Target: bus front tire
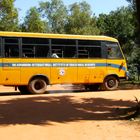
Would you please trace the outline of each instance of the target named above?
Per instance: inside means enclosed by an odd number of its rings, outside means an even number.
[[[44,94],[45,93],[47,88],[47,84],[45,80],[46,79],[40,78],[34,78],[36,79],[32,79],[29,83],[28,88],[31,93],[36,94]]]
[[[116,90],[118,87],[119,83],[118,79],[114,76],[109,76],[107,77],[106,77],[101,87],[102,90],[113,91],[111,90]]]

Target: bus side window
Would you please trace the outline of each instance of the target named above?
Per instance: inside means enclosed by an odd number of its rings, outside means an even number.
[[[63,47],[59,46],[52,46],[52,50],[51,57],[54,58],[63,58]]]
[[[101,54],[101,41],[95,40],[78,40],[78,58],[101,58],[102,57]]]
[[[90,49],[89,52],[89,57],[92,58],[101,58],[102,57],[101,54],[101,47],[99,46],[95,46],[88,48]]]
[[[76,58],[77,56],[76,45],[74,46],[65,46],[64,51],[64,58]]]
[[[87,48],[88,47],[80,47],[79,45],[78,50],[78,58],[89,58],[89,52]]]
[[[115,42],[108,42],[106,43],[107,51],[107,58],[112,59],[122,59],[123,57],[122,52],[121,52],[119,44]]]
[[[51,57],[54,58],[59,58],[59,56],[58,56],[56,51],[52,51],[52,53]]]
[[[51,42],[52,42],[51,45],[51,50],[52,50],[51,54],[53,54],[50,56],[57,58],[76,58],[77,55],[76,50],[76,40],[72,39],[52,39]]]
[[[19,56],[19,39],[17,38],[11,38],[5,37],[4,40],[4,53],[6,58],[18,58]]]
[[[49,57],[49,39],[39,38],[22,38],[22,57],[37,58],[45,58]]]

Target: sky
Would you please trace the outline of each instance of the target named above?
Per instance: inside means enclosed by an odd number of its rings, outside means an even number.
[[[127,0],[85,0],[85,1],[91,5],[91,8],[94,14],[97,16],[102,13],[104,13],[108,14],[110,11],[115,10],[119,7],[123,6],[127,6],[129,4],[125,1]],[[28,10],[31,8],[29,7],[38,6],[40,1],[50,1],[48,0],[16,0],[15,5],[17,9],[18,7],[19,11],[19,16],[21,20],[25,17],[27,10]],[[64,4],[67,5],[67,6],[76,2],[80,2],[84,0],[81,0],[63,0]]]

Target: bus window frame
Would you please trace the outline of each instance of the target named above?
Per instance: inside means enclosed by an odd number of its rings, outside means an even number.
[[[111,41],[97,40],[91,40],[94,41],[100,41],[101,43],[101,45],[100,46],[92,45],[79,45],[79,39],[70,39],[68,40],[73,40],[75,41],[75,45],[58,44],[52,44],[52,39],[62,39],[66,40],[63,38],[45,38],[48,39],[48,44],[35,44],[35,45],[41,45],[43,46],[47,45],[48,49],[48,55],[45,57],[23,57],[23,45],[27,45],[29,44],[23,43],[23,40],[21,40],[25,37],[14,37],[8,36],[10,37],[5,36],[1,36],[0,39],[0,45],[1,47],[0,54],[1,52],[0,57],[7,58],[20,58],[37,59],[55,59],[51,57],[52,53],[52,46],[55,45],[53,46],[61,45],[65,47],[66,46],[71,47],[75,47],[76,52],[75,53],[75,57],[61,57],[57,59],[115,59],[113,60],[117,59],[121,60],[125,58],[124,57],[121,47],[118,42]],[[95,47],[93,46],[100,47],[101,49],[101,57],[93,58],[95,57],[91,58],[80,58],[78,57],[78,53],[79,47],[87,47],[85,46],[91,47]],[[11,39],[15,39],[19,42],[17,43],[13,43],[11,44],[15,45],[13,44],[18,45],[19,51],[19,56],[15,57],[11,56],[12,57],[6,57],[4,53],[5,53],[5,42],[6,38]],[[108,53],[107,46],[106,44],[109,43],[117,43],[117,44],[122,55],[122,58],[108,58]],[[33,43],[29,45],[34,45]],[[38,39],[42,39],[40,38],[38,37]],[[87,39],[86,41],[88,41]],[[6,44],[8,44],[7,42]],[[32,38],[33,40],[33,37]]]
[[[121,60],[125,59],[124,56],[123,52],[119,43],[120,42],[108,41],[102,41],[102,48],[103,48],[102,52],[105,59],[112,60]],[[117,43],[121,53],[122,54],[122,58],[109,58],[108,55],[108,46],[106,44],[109,43]]]
[[[101,45],[92,45],[94,44],[88,45],[89,44],[83,45],[79,44],[79,41],[82,41],[80,40],[78,40],[78,45],[77,54],[77,58],[80,59],[105,59],[103,58],[102,45],[102,41],[101,40],[81,40],[83,41],[99,41],[100,43],[99,44]],[[79,47],[81,47],[85,48],[83,47],[88,48],[100,48],[101,49],[101,53],[100,51],[101,55],[100,57],[91,57],[79,58]]]
[[[101,43],[102,51],[101,49],[102,57],[103,59],[107,59],[107,49],[105,41],[101,41]]]
[[[8,36],[10,37],[4,36],[6,37],[1,37],[2,41],[2,57],[8,59],[14,59],[12,58],[16,59],[17,57],[17,59],[21,58],[20,54],[21,54],[20,48],[21,50],[20,43],[20,39],[19,41],[20,37],[14,37]],[[5,54],[5,45],[9,45],[7,44],[11,45],[11,43],[5,43],[6,38],[9,39],[17,39],[18,43],[12,43],[12,45],[17,45],[18,47],[18,56],[14,57],[13,56],[9,57],[6,57]]]
[[[64,57],[63,53],[62,56],[63,57],[58,57],[57,59],[77,59],[77,45],[78,47],[77,43],[77,39],[70,39],[58,38],[51,38],[50,41],[51,39],[50,43],[51,41],[50,45],[51,49],[50,50],[50,55],[51,59],[55,59],[57,58],[52,57],[53,53],[52,52],[53,48],[52,50],[52,46],[56,46],[67,47],[75,47],[76,52],[75,53],[75,57]],[[75,45],[71,45],[61,44],[53,44],[52,41],[54,39],[55,41],[55,39],[59,40],[63,39],[64,40],[73,40],[75,43]]]
[[[30,39],[28,38],[32,39],[36,39],[33,37],[28,37],[30,38],[27,37],[22,37],[21,40],[22,38],[21,45],[21,58],[23,58],[28,59],[26,58],[31,59],[50,59],[51,58],[50,55],[50,39],[48,38],[36,38],[39,39],[48,39],[48,44],[39,44],[31,43],[23,43],[23,38],[26,39],[26,38]],[[34,53],[34,57],[27,57],[29,56],[26,57],[22,54],[24,54],[23,51],[23,46],[25,45],[34,46],[41,45],[39,46],[44,46],[45,47],[47,45],[48,47],[48,55],[45,57],[37,57],[35,56],[36,54],[35,55]]]
[[[106,50],[106,59],[111,60],[121,60],[125,59],[124,56],[124,54],[123,53],[120,45],[119,42],[105,41],[103,41],[107,44],[105,44]],[[117,58],[114,57],[110,58],[108,56],[108,47],[107,43],[116,43],[118,48],[119,48],[119,50],[122,56],[121,58],[117,57],[119,58],[115,57]]]

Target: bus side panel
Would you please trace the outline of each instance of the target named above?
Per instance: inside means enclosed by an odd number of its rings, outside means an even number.
[[[30,79],[34,76],[38,75],[42,75],[48,77],[49,81],[50,79],[50,60],[48,59],[21,59],[21,83],[19,84],[23,85],[27,85]]]
[[[68,84],[77,83],[77,59],[51,59],[51,65],[52,63],[51,72],[51,83],[54,84]]]
[[[2,62],[1,66],[2,64],[1,73],[2,71],[1,80],[1,84],[6,85],[18,85],[20,82],[20,67],[16,64],[20,63],[20,59],[8,58],[4,58],[3,57]]]
[[[107,72],[106,67],[106,59],[79,59],[78,62],[79,66],[78,67],[78,82],[81,83],[89,84],[92,83],[102,83]]]
[[[127,68],[125,59],[115,60],[116,59],[112,60],[114,59],[108,59],[107,62],[107,73],[108,71],[107,75],[115,74],[116,75],[119,77],[123,77],[122,78],[124,77],[125,79]]]

